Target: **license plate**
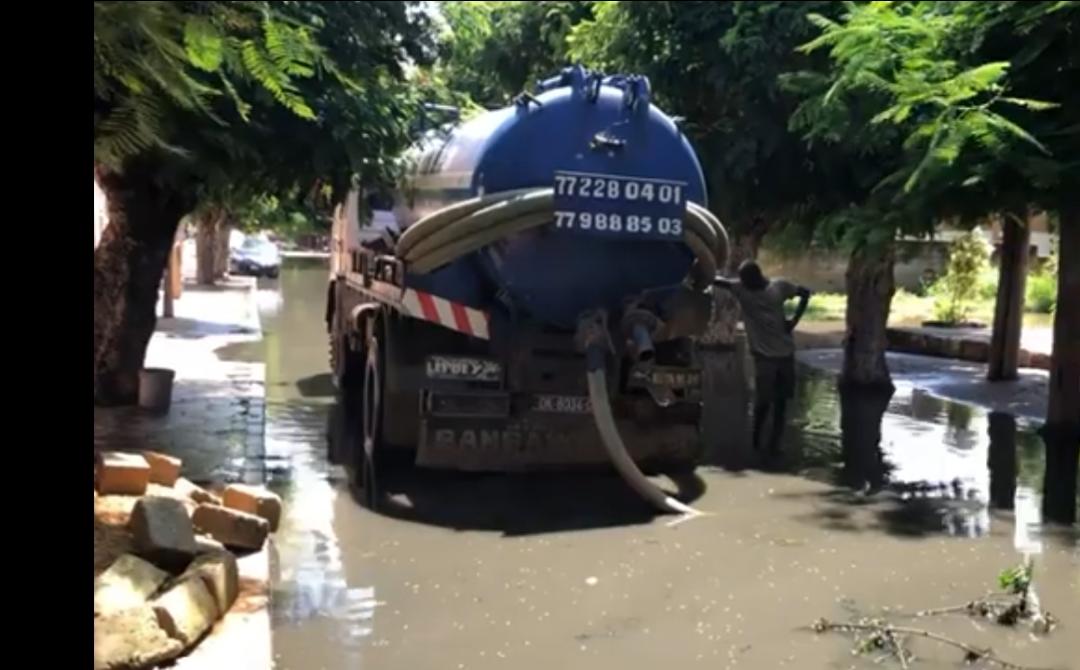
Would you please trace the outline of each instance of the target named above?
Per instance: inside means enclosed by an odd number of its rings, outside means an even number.
[[[426,359],[426,376],[431,379],[489,382],[497,382],[501,377],[501,367],[497,362],[486,359],[432,355]]]
[[[554,229],[563,232],[625,238],[677,240],[682,238],[687,197],[687,184],[683,182],[649,178],[567,171],[556,171],[554,178]]]
[[[592,410],[591,403],[588,397],[582,396],[550,395],[539,395],[534,397],[531,411],[550,413],[583,414],[589,414]]]

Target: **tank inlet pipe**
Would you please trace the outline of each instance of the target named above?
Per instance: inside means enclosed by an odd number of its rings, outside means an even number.
[[[631,458],[617,428],[608,397],[606,374],[606,352],[604,346],[597,343],[587,346],[586,353],[588,390],[594,419],[606,451],[619,474],[634,491],[662,512],[676,513],[682,515],[667,525],[672,526],[707,514],[684,503],[668,494],[648,480]]]

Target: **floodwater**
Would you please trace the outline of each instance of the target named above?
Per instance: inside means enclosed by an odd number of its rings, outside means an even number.
[[[324,323],[325,263],[289,261],[278,281],[264,283],[259,293],[265,338],[259,351],[267,366],[267,476],[286,501],[286,515],[274,542],[273,640],[276,667],[284,670],[548,668],[873,668],[874,656],[853,656],[850,638],[816,634],[807,629],[819,616],[839,620],[963,604],[996,588],[997,575],[1029,553],[1036,560],[1036,583],[1043,605],[1063,623],[1046,639],[957,615],[897,620],[982,647],[992,646],[1001,657],[1036,668],[1080,668],[1080,543],[1075,529],[1040,527],[1036,492],[1042,469],[1040,449],[1028,425],[1014,431],[1008,419],[995,416],[995,447],[990,449],[989,418],[981,411],[898,387],[883,421],[879,465],[885,488],[872,494],[833,484],[845,465],[840,445],[837,400],[830,380],[804,371],[786,447],[789,473],[775,474],[704,467],[678,487],[709,515],[674,526],[645,507],[612,475],[489,476],[404,472],[386,485],[393,499],[386,512],[377,515],[353,503],[339,470],[325,463],[325,421],[332,400]],[[919,658],[912,667],[960,668],[963,653],[919,640],[910,643]]]

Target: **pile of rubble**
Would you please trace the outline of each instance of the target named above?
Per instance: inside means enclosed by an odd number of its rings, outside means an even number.
[[[220,497],[180,477],[181,460],[160,454],[109,452],[98,454],[95,466],[95,518],[110,513],[124,537],[119,554],[95,579],[95,670],[137,669],[156,666],[173,660],[191,651],[236,602],[240,588],[237,555],[260,551],[270,533],[276,531],[283,510],[280,497],[260,487],[229,485]]]

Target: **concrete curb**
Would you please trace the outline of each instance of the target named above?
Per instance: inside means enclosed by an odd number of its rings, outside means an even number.
[[[963,360],[979,363],[985,363],[989,360],[990,342],[988,338],[958,334],[954,336],[931,333],[919,329],[897,328],[887,328],[888,350],[897,352]],[[1020,348],[1018,355],[1019,367],[1049,370],[1051,357],[1047,354]]]

